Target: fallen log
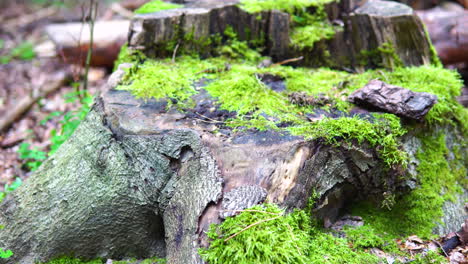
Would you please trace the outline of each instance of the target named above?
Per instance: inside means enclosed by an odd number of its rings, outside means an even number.
[[[56,80],[55,80],[36,91],[33,91],[33,94],[22,99],[17,103],[15,107],[6,113],[4,117],[0,118],[0,132],[6,131],[13,123],[19,119],[40,99],[54,92],[64,85],[67,77],[64,73]]]
[[[94,31],[93,52],[91,59],[91,66],[112,68],[115,60],[116,60],[121,47],[126,42],[129,24],[129,20],[114,20],[112,21],[95,21]],[[67,62],[84,65],[88,49],[90,45],[90,30],[88,24],[78,23],[68,23],[64,24],[54,24],[47,26],[45,30],[50,39],[54,42],[58,53]]]

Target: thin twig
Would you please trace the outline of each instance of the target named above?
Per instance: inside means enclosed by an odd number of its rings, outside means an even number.
[[[220,210],[218,211],[227,212],[255,212],[268,214],[275,215],[281,215],[281,213],[277,213],[267,212],[259,210],[246,209],[244,210]]]
[[[124,17],[129,19],[133,18],[134,14],[133,12],[127,9],[120,4],[118,3],[113,3],[111,6],[111,10],[115,13],[120,15]]]
[[[291,236],[292,237],[294,242],[294,246],[295,246],[299,254],[302,255],[300,249],[297,244],[297,242],[296,244],[297,239],[294,234],[292,228],[289,224],[286,224],[290,232]]]
[[[300,57],[288,59],[283,61],[279,62],[276,63],[271,65],[270,67],[273,67],[285,64],[292,62],[299,61],[303,59],[305,57],[301,56]]]
[[[226,242],[235,237],[241,233],[253,227],[262,223],[274,220],[279,218],[283,215],[280,215],[275,217],[262,220],[257,222],[250,225],[249,225],[240,231],[230,236],[223,241]]]
[[[95,0],[90,0],[89,24],[90,30],[90,40],[86,61],[85,72],[84,76],[83,85],[83,90],[87,92],[88,84],[88,76],[91,60],[93,50],[94,38],[94,29],[95,21],[97,16],[98,2],[95,2]]]
[[[174,49],[172,57],[172,63],[175,63],[175,60],[178,48],[179,48],[179,44],[178,42]]]
[[[438,245],[443,252],[446,257],[450,257],[449,256],[446,251],[445,251],[443,247],[439,242],[435,240],[430,240],[433,242]]]
[[[223,121],[217,121],[219,120],[212,119],[204,115],[197,112],[194,113],[198,115],[201,117],[210,120],[208,121],[204,120],[200,120],[208,123],[226,123]]]

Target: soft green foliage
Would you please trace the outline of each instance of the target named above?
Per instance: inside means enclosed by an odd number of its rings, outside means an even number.
[[[138,260],[134,259],[130,260],[114,261],[113,260],[113,264],[165,264],[167,263],[166,259],[158,258],[159,257],[155,257],[151,258],[143,260]]]
[[[100,259],[99,259],[88,261],[84,261],[76,258],[70,257],[62,257],[50,261],[43,264],[103,264],[107,262]],[[134,259],[130,260],[112,261],[112,263],[117,264],[165,264],[167,260],[155,257],[143,260],[138,260]]]
[[[240,0],[240,7],[250,13],[255,13],[267,10],[279,10],[289,13],[292,17],[292,26],[291,43],[292,45],[301,49],[306,48],[313,48],[315,42],[324,39],[328,39],[332,38],[337,30],[341,28],[332,26],[328,19],[324,9],[325,4],[335,1],[336,0],[253,0]],[[313,11],[313,14],[308,12]]]
[[[219,226],[212,225],[208,233],[208,237],[213,239],[209,250],[200,250],[200,255],[211,264],[223,264],[234,263],[238,264],[257,263],[306,263],[308,228],[309,230],[307,218],[300,214],[290,214],[286,215],[283,211],[274,205],[266,204],[267,205],[251,207],[251,210],[256,210],[261,212],[246,211],[236,217],[228,218]],[[229,236],[234,236],[230,240]]]
[[[30,144],[25,142],[23,142],[18,150],[19,158],[25,162],[24,165],[30,171],[35,171],[42,163],[47,157],[47,153],[38,149],[37,147],[33,148],[31,148]]]
[[[397,199],[394,207],[390,211],[376,207],[368,202],[357,205],[352,213],[363,217],[367,223],[371,223],[372,227],[382,234],[386,233],[395,238],[407,235],[414,234],[424,238],[431,237],[433,228],[442,215],[442,207],[443,203],[453,198],[454,194],[460,191],[461,187],[458,183],[466,177],[466,168],[457,160],[447,161],[447,157],[448,151],[445,142],[445,136],[441,134],[435,136],[427,135],[419,135],[423,145],[421,151],[416,155],[419,161],[418,172],[419,187],[408,194]]]
[[[134,95],[141,98],[154,98],[158,99],[168,97],[183,101],[187,100],[190,96],[196,93],[192,83],[203,76],[203,71],[207,69],[216,68],[216,64],[211,60],[206,60],[202,61],[188,57],[181,57],[176,60],[180,63],[173,63],[170,59],[162,60],[148,60],[134,69],[131,69],[125,78],[128,82],[118,87],[118,89],[127,90],[131,90]]]
[[[444,257],[436,251],[430,251],[425,254],[422,253],[415,256],[415,259],[410,263],[413,264],[442,264],[449,263],[445,257]]]
[[[383,233],[380,233],[376,230],[369,224],[365,224],[364,226],[356,227],[345,227],[345,231],[347,240],[351,243],[353,248],[360,249],[364,250],[370,248],[378,248],[383,249],[388,252],[398,252],[398,247],[396,242],[393,237]]]
[[[13,252],[10,250],[5,250],[1,248],[0,249],[0,259],[6,259],[11,257],[12,255],[13,257]]]
[[[85,261],[71,257],[62,257],[50,261],[43,264],[101,264],[106,263],[101,260],[100,259],[88,261]]]
[[[79,91],[66,94],[65,97],[67,103],[75,103],[79,102],[81,105],[77,110],[68,112],[64,114],[63,118],[60,122],[62,128],[58,131],[54,129],[51,133],[52,136],[51,141],[52,143],[50,149],[49,156],[56,152],[60,145],[64,143],[73,133],[81,122],[84,119],[91,108],[93,102],[93,98],[87,91],[81,92]]]
[[[77,110],[68,112],[64,114],[62,119],[60,122],[60,130],[53,129],[51,132],[51,144],[49,152],[35,148],[31,148],[30,144],[25,142],[21,144],[19,150],[18,149],[19,158],[25,161],[25,165],[29,171],[35,171],[43,162],[46,158],[56,152],[59,147],[70,137],[89,111],[93,102],[93,98],[88,92],[72,92],[65,95],[66,103],[74,103],[78,102],[82,105]],[[44,126],[47,122],[47,121],[62,114],[59,112],[53,112],[39,123]]]
[[[346,239],[336,237],[331,234],[326,233],[319,228],[316,228],[311,230],[311,239],[309,247],[309,254],[307,263],[318,264],[326,263],[329,264],[339,264],[343,263],[352,264],[360,264],[364,263],[369,264],[376,263],[380,263],[379,258],[371,254],[361,250],[353,250]]]
[[[261,56],[258,51],[250,48],[247,41],[242,41],[238,40],[237,34],[236,34],[231,26],[228,26],[224,32],[224,35],[227,39],[224,45],[218,47],[216,52],[219,54],[235,60],[245,60],[251,62],[259,60]]]
[[[284,11],[288,13],[292,14],[298,10],[302,10],[306,8],[311,6],[315,7],[323,5],[327,3],[333,2],[335,0],[240,0],[240,7],[248,12],[253,13],[269,10],[277,10]]]
[[[355,140],[359,143],[367,142],[377,149],[382,159],[389,165],[404,164],[406,160],[406,154],[400,150],[398,138],[406,132],[401,126],[398,118],[390,114],[380,115],[375,123],[355,117],[343,117],[338,119],[326,118],[317,122],[310,122],[301,115],[314,112],[314,107],[295,105],[288,100],[287,92],[304,92],[310,95],[325,94],[335,99],[335,107],[345,112],[353,105],[343,100],[342,95],[347,95],[364,86],[370,79],[380,79],[388,83],[411,89],[418,92],[425,91],[439,96],[438,102],[428,114],[426,118],[429,123],[459,123],[463,125],[466,132],[468,111],[456,102],[455,96],[459,95],[461,83],[456,72],[432,66],[426,66],[407,68],[397,68],[393,71],[379,70],[370,70],[362,74],[354,74],[326,69],[310,69],[281,66],[266,68],[257,68],[251,60],[238,60],[244,56],[240,55],[236,59],[223,57],[201,60],[185,56],[177,58],[175,63],[168,59],[159,61],[147,60],[138,67],[129,71],[126,84],[119,89],[129,90],[138,97],[158,99],[168,97],[181,101],[186,101],[197,92],[193,86],[193,82],[204,77],[213,79],[205,88],[211,95],[217,98],[222,109],[237,112],[237,118],[229,120],[226,124],[235,128],[239,127],[265,129],[278,129],[277,124],[286,122],[291,124],[286,130],[296,135],[304,136],[309,139],[322,138],[333,144],[338,143],[337,138],[349,143]],[[274,92],[261,81],[261,75],[266,73],[276,75],[285,79],[286,92]],[[231,70],[225,70],[224,61],[231,62]],[[341,89],[339,83],[345,83]]]
[[[301,126],[291,128],[292,133],[296,135],[304,135],[307,139],[324,138],[328,144],[340,145],[343,142],[350,142],[355,139],[359,145],[366,142],[377,149],[381,159],[388,165],[406,164],[407,154],[399,148],[398,138],[406,133],[406,130],[402,128],[399,118],[391,114],[384,114],[380,115],[374,114],[375,120],[370,121],[357,117],[342,117],[337,119],[329,118],[325,118],[315,122],[308,122]]]
[[[176,4],[165,2],[161,0],[154,0],[143,5],[134,11],[137,14],[142,14],[158,12],[159,11],[173,9],[183,7],[183,5]]]
[[[209,249],[200,249],[200,255],[211,264],[221,263],[225,264],[234,263],[239,264],[262,263],[268,264],[281,263],[377,263],[378,258],[364,252],[354,252],[347,244],[345,239],[337,238],[312,225],[310,216],[304,211],[298,211],[288,214],[273,204],[267,204],[252,207],[237,216],[228,218],[221,225],[211,225],[208,235],[212,240]]]
[[[14,182],[10,185],[9,184],[5,184],[4,189],[3,191],[0,191],[0,203],[6,196],[6,195],[12,192],[21,186],[22,182],[21,178],[17,177]]]
[[[332,26],[329,22],[325,21],[315,21],[306,26],[294,28],[291,37],[291,44],[300,48],[306,48],[304,47],[312,48],[314,43],[320,40],[325,39],[331,39],[339,29]]]
[[[12,192],[21,186],[22,182],[21,178],[17,177],[15,180],[11,185],[7,184],[4,186],[4,190],[2,191],[0,191],[0,204],[2,201],[6,196],[8,194]],[[10,250],[6,250],[2,248],[0,248],[0,259],[6,259],[11,257],[12,255],[13,257],[13,252]],[[2,229],[5,227],[2,225],[0,225],[0,229]]]
[[[32,60],[36,55],[35,53],[33,44],[29,42],[22,42],[17,46],[10,51],[7,55],[0,56],[0,64],[6,64],[10,62],[10,61],[14,59],[27,60]],[[4,41],[2,39],[0,42],[0,50],[2,50],[4,45]]]
[[[266,86],[259,78],[256,67],[242,64],[237,64],[232,66],[232,70],[219,76],[219,77],[216,81],[212,82],[205,88],[210,94],[218,99],[223,109],[231,111],[237,111],[238,114],[242,116],[251,113],[260,109],[266,114],[271,115],[283,113],[289,111],[286,107],[287,101],[287,97],[275,92]]]
[[[400,68],[404,66],[403,62],[396,52],[393,44],[389,42],[385,42],[375,49],[371,50],[361,50],[358,59],[358,64],[363,67],[380,67],[389,69],[394,70],[392,69]]]

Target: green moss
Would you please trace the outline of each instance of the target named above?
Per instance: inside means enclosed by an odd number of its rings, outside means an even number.
[[[387,234],[395,238],[412,234],[416,234],[421,237],[426,238],[431,237],[433,229],[443,215],[442,206],[445,202],[454,199],[454,195],[461,191],[461,187],[459,183],[466,175],[466,169],[463,164],[459,164],[460,160],[447,161],[448,150],[445,141],[445,136],[441,134],[433,136],[420,134],[418,137],[422,140],[422,148],[417,157],[420,163],[417,169],[418,175],[419,187],[408,194],[398,198],[394,206],[390,211],[382,208],[376,208],[375,205],[367,202],[355,206],[353,214],[362,216],[367,223],[371,223],[372,227],[382,234]]]
[[[113,264],[165,264],[167,263],[166,259],[158,258],[159,257],[155,257],[151,258],[143,260],[139,260],[133,259],[129,260],[117,261],[113,261]]]
[[[76,258],[70,257],[62,257],[50,261],[43,264],[103,264],[107,262],[100,259],[99,259],[88,261],[84,261]],[[154,258],[150,258],[143,260],[138,260],[134,259],[130,260],[112,261],[112,263],[117,264],[165,264],[167,260],[156,257],[152,257]]]
[[[237,34],[230,25],[228,26],[224,32],[224,36],[227,40],[225,41],[224,45],[221,45],[216,48],[216,53],[219,55],[224,56],[231,59],[238,60],[244,60],[249,62],[253,62],[258,61],[261,57],[259,50],[254,49],[250,48],[247,41],[242,41],[238,40]]]
[[[246,210],[237,216],[228,218],[220,225],[211,225],[208,235],[212,240],[209,249],[200,249],[200,255],[211,264],[221,263],[225,264],[234,263],[238,264],[261,263],[378,263],[378,258],[362,251],[353,251],[348,245],[345,239],[337,238],[312,225],[310,216],[304,211],[297,211],[287,214],[275,205],[265,204]]]
[[[159,11],[172,9],[179,8],[183,7],[183,5],[175,4],[166,2],[159,0],[154,0],[143,5],[134,11],[137,14],[143,14],[157,12]]]
[[[216,68],[215,62],[218,60],[197,60],[190,57],[180,57],[177,61],[181,63],[173,63],[171,59],[161,60],[148,60],[129,71],[124,80],[125,84],[118,87],[117,89],[126,90],[130,90],[136,97],[143,98],[152,98],[159,99],[167,97],[182,101],[186,100],[192,95],[196,93],[192,83],[200,78],[204,76],[203,71],[209,69]]]
[[[426,37],[426,38],[429,42],[430,46],[430,61],[433,66],[442,67],[444,67],[443,66],[439,58],[436,50],[433,44],[432,43],[429,33],[425,25],[423,24]]]
[[[300,49],[308,48],[312,49],[315,43],[324,39],[330,39],[335,35],[336,31],[342,28],[332,26],[327,17],[324,7],[326,4],[336,1],[334,0],[250,0],[240,0],[240,7],[250,13],[256,13],[271,10],[279,10],[290,14],[292,18],[291,29],[291,45]]]
[[[137,64],[142,62],[147,59],[146,58],[146,57],[141,51],[133,50],[128,49],[128,45],[124,44],[121,48],[118,57],[114,63],[114,71],[117,70],[118,66],[121,64],[126,63],[130,63]]]
[[[400,68],[404,66],[404,64],[400,57],[396,52],[393,44],[389,42],[385,42],[375,49],[371,50],[361,50],[359,55],[357,59],[359,65],[363,67],[368,67],[372,68],[379,67],[383,67],[392,70],[396,68]]]
[[[50,261],[43,264],[101,264],[105,262],[101,261],[103,260],[97,259],[98,260],[84,261],[76,258],[70,257],[62,257]]]
[[[331,39],[335,35],[336,31],[341,29],[338,27],[333,27],[329,22],[325,21],[314,21],[308,25],[301,27],[297,27],[293,29],[291,36],[291,45],[295,46],[301,49],[306,48],[313,48],[314,44],[319,41],[325,39]]]
[[[251,56],[239,53],[237,49],[230,49],[229,56],[201,60],[186,56],[178,57],[174,63],[170,59],[156,61],[147,60],[135,69],[130,70],[126,84],[119,87],[119,89],[129,90],[138,97],[158,99],[168,97],[184,102],[197,92],[192,85],[194,81],[203,78],[214,79],[205,88],[213,97],[217,98],[221,109],[237,112],[237,118],[227,121],[227,125],[236,128],[278,129],[277,123],[290,123],[289,127],[281,129],[309,139],[324,138],[329,144],[337,144],[341,141],[362,143],[366,142],[377,149],[380,156],[389,166],[405,163],[406,155],[400,150],[398,138],[406,132],[401,126],[397,117],[390,115],[377,116],[377,122],[357,118],[345,117],[337,119],[326,118],[317,122],[310,122],[303,116],[315,112],[314,106],[299,106],[290,102],[287,95],[291,92],[304,92],[310,95],[322,93],[335,100],[334,107],[346,112],[352,105],[344,100],[345,96],[362,87],[371,79],[380,79],[388,83],[420,92],[427,92],[437,95],[439,101],[427,114],[426,119],[429,124],[461,124],[466,135],[468,111],[456,102],[455,98],[460,92],[461,83],[456,72],[432,66],[426,66],[407,68],[397,68],[393,71],[381,70],[370,70],[362,74],[352,74],[323,68],[318,69],[295,68],[283,66],[258,69],[254,60],[259,58],[258,52]],[[261,81],[261,75],[267,73],[284,78],[287,90],[283,92],[275,92]],[[225,69],[228,61],[231,69]],[[340,89],[340,83],[345,83]]]
[[[398,138],[406,133],[406,130],[402,128],[399,118],[390,114],[384,114],[380,115],[374,114],[375,120],[366,120],[359,117],[344,117],[336,119],[330,118],[325,118],[315,122],[308,122],[301,126],[289,128],[294,135],[303,135],[307,139],[323,138],[328,144],[339,145],[345,142],[350,143],[355,140],[358,144],[369,143],[372,147],[376,148],[382,160],[389,166],[396,165],[406,165],[407,158],[407,154],[399,148]]]
[[[416,255],[414,259],[411,263],[414,264],[440,264],[449,263],[445,257],[444,257],[436,251],[430,251],[425,254],[420,254]]]
[[[248,12],[253,13],[257,13],[262,11],[273,10],[278,10],[293,14],[295,11],[304,9],[311,6],[315,7],[317,6],[321,6],[327,3],[333,2],[336,0],[240,0],[240,7]]]

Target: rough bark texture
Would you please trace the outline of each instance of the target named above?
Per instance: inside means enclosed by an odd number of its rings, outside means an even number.
[[[399,172],[386,170],[374,150],[363,145],[355,145],[338,147],[326,145],[319,141],[305,141],[301,138],[275,132],[233,132],[225,129],[221,134],[213,133],[213,125],[191,117],[190,112],[184,114],[173,110],[167,112],[164,101],[140,101],[123,91],[110,91],[100,98],[72,138],[31,177],[26,184],[4,202],[0,208],[0,223],[6,227],[0,231],[0,247],[11,249],[15,254],[10,261],[28,264],[65,254],[73,254],[84,258],[103,257],[107,258],[160,256],[168,259],[170,263],[202,263],[197,254],[197,248],[207,243],[204,233],[210,224],[220,222],[226,210],[240,210],[262,201],[273,202],[290,209],[305,207],[313,189],[320,198],[314,213],[327,222],[333,223],[340,215],[340,210],[356,199],[381,196],[384,191],[398,192],[414,186],[414,165],[410,165],[407,180],[402,181]],[[446,204],[453,207],[438,231],[457,230],[465,212],[452,204]],[[404,146],[416,164],[415,156],[420,143],[409,135]],[[455,142],[459,139],[448,137]]]
[[[419,19],[408,6],[398,3],[387,1],[370,1],[354,11],[354,13],[348,13],[363,3],[345,0],[342,4],[332,3],[325,7],[329,20],[339,24],[342,18],[345,23],[344,30],[338,30],[333,38],[321,40],[313,44],[311,48],[299,48],[290,44],[291,19],[289,14],[274,10],[253,14],[248,13],[237,6],[238,0],[224,1],[202,0],[186,4],[184,8],[174,9],[151,14],[136,15],[131,24],[129,36],[129,48],[143,50],[147,55],[155,57],[171,55],[173,51],[165,50],[168,42],[175,42],[181,45],[189,41],[183,38],[189,34],[200,43],[216,33],[222,35],[228,26],[232,27],[240,40],[255,40],[266,44],[265,55],[270,56],[276,61],[301,56],[305,59],[293,64],[297,65],[316,66],[351,67],[359,68],[367,65],[380,64],[391,69],[401,62],[404,66],[429,64],[432,55],[430,51],[430,43],[426,37],[423,25]],[[394,52],[387,53],[376,51],[385,43],[393,48]],[[363,57],[362,49],[373,53],[372,57]],[[208,46],[200,49],[207,52]],[[399,56],[402,61],[395,61]]]
[[[370,1],[357,9],[346,18],[345,22],[349,27],[351,35],[352,46],[354,50],[353,54],[355,59],[359,58],[362,51],[370,51],[375,50],[380,47],[385,43],[394,49],[397,56],[391,53],[389,54],[381,53],[372,56],[378,56],[385,67],[389,68],[393,68],[401,62],[396,61],[397,57],[406,66],[429,64],[431,59],[430,42],[425,36],[425,31],[424,26],[418,17],[416,16],[411,8],[402,4],[390,1],[379,1]],[[367,60],[364,64],[368,64]]]
[[[352,103],[373,109],[377,109],[415,120],[421,121],[437,101],[437,96],[423,92],[414,92],[408,89],[392,85],[387,84],[379,80],[371,80],[367,85],[351,94],[347,99]]]

